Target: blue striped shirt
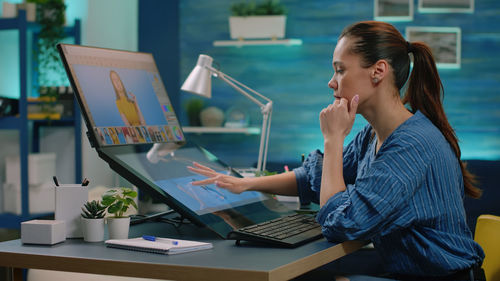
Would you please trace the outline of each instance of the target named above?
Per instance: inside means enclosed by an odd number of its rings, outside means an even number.
[[[389,273],[431,276],[444,276],[483,261],[484,253],[480,246],[473,241],[471,232],[466,223],[463,201],[464,195],[464,187],[460,165],[451,147],[439,130],[419,110],[417,113],[402,124],[387,138],[376,154],[376,141],[370,125],[366,126],[344,150],[343,161],[343,171],[346,190],[331,197],[318,213],[317,220],[323,227],[324,236],[329,240],[338,242],[357,239],[372,241],[376,249],[383,258]],[[294,170],[301,202],[319,202],[323,155],[320,151],[316,151],[311,153],[301,167]]]

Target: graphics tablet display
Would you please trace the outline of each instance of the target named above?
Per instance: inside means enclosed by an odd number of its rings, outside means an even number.
[[[190,182],[203,178],[188,171],[186,167],[195,161],[219,172],[240,176],[207,150],[187,142],[170,101],[152,55],[145,53],[114,50],[63,44],[59,44],[58,48],[81,109],[87,127],[90,141],[98,153],[99,157],[106,161],[112,169],[152,197],[165,203],[179,213],[197,224],[209,227],[224,238],[231,230],[279,217],[290,212],[273,198],[258,192],[247,192],[237,195],[214,185],[194,186]]]
[[[88,48],[79,46],[61,47],[67,52],[68,67],[72,74],[78,92],[82,94],[81,100],[84,111],[88,113],[88,121],[96,138],[98,147],[117,145],[184,141],[184,137],[173,109],[151,54],[137,53],[131,57],[129,52]]]

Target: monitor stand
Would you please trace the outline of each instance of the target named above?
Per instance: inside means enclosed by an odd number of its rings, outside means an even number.
[[[162,217],[176,212],[172,209],[166,211],[152,214],[150,215],[137,215],[131,216],[131,219],[130,224],[133,225],[143,223],[145,222],[158,220],[162,218]]]

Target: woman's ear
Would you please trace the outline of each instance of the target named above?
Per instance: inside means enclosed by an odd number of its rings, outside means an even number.
[[[372,67],[372,77],[371,77],[374,84],[376,84],[383,80],[387,74],[389,70],[389,65],[386,60],[378,60]]]

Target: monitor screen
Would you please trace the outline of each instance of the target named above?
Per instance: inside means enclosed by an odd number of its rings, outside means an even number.
[[[159,189],[181,203],[190,210],[198,215],[202,215],[236,207],[262,200],[262,194],[258,192],[247,192],[240,194],[234,194],[225,189],[220,188],[213,184],[197,186],[191,184],[192,181],[200,180],[207,178],[187,171],[186,166],[192,165],[193,161],[200,163],[211,168],[219,173],[235,175],[234,172],[214,155],[199,146],[189,145],[178,147],[166,144],[157,144],[147,151],[142,153],[132,149],[113,150],[112,157],[119,161],[133,171],[140,171],[142,176],[153,184]]]
[[[72,46],[70,47],[63,47],[68,54],[68,66],[73,74],[74,83],[79,93],[84,110],[89,112],[88,121],[94,133],[98,147],[116,145],[173,142],[181,142],[185,140],[177,118],[163,84],[154,60],[151,54],[140,53],[130,56],[131,52],[91,48],[80,46]]]
[[[73,87],[89,132],[89,137],[100,157],[108,163],[112,169],[153,198],[164,202],[180,214],[201,225],[207,226],[223,237],[233,229],[279,217],[284,212],[288,212],[273,197],[257,192],[247,192],[235,194],[211,184],[200,186],[193,186],[190,182],[204,178],[188,171],[187,167],[196,161],[218,172],[237,176],[241,176],[215,156],[200,146],[192,144],[185,138],[151,54],[60,44],[58,47],[71,83]]]

